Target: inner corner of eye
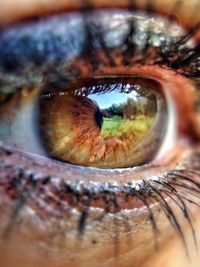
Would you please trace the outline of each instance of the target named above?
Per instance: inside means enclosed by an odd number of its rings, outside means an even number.
[[[159,152],[166,138],[169,126],[168,101],[163,92],[161,86],[158,82],[143,77],[135,76],[110,76],[106,77],[84,78],[72,80],[64,85],[58,82],[46,85],[41,91],[37,100],[25,103],[19,108],[14,105],[4,114],[4,118],[0,119],[0,139],[4,142],[23,150],[37,154],[44,154],[51,158],[64,162],[77,165],[101,168],[123,168],[141,165],[152,161]],[[8,123],[9,118],[8,113],[14,114],[13,123]]]

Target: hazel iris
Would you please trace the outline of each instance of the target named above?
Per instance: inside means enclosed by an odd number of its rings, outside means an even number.
[[[57,82],[46,86],[40,97],[39,106],[39,129],[42,143],[49,156],[65,162],[85,166],[89,166],[103,168],[114,168],[129,167],[143,164],[150,161],[156,154],[162,142],[166,127],[166,123],[167,109],[164,97],[157,82],[141,77],[112,77],[81,78],[69,81],[63,84]]]

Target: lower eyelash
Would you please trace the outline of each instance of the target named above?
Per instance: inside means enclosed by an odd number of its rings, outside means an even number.
[[[30,204],[40,213],[52,216],[56,218],[62,218],[63,212],[70,218],[73,207],[78,210],[80,214],[77,225],[78,238],[84,235],[90,213],[93,208],[100,207],[103,213],[95,219],[100,223],[107,215],[112,214],[114,221],[114,232],[113,234],[117,249],[118,245],[119,233],[117,220],[121,217],[124,209],[121,199],[126,203],[134,200],[138,200],[146,207],[156,242],[159,231],[159,227],[152,206],[153,203],[158,203],[172,227],[180,237],[188,254],[187,242],[180,222],[166,198],[170,198],[171,202],[175,204],[181,211],[191,230],[196,248],[197,246],[196,235],[188,205],[195,205],[199,207],[198,201],[200,197],[200,183],[198,182],[200,178],[200,152],[197,150],[188,155],[181,164],[176,169],[168,171],[159,178],[155,180],[149,179],[136,184],[130,183],[123,183],[116,185],[109,183],[90,183],[86,184],[78,183],[71,183],[48,176],[38,178],[38,175],[30,172],[18,167],[8,164],[6,165],[2,160],[0,166],[2,177],[0,185],[2,197],[4,193],[16,202],[12,209],[9,221],[4,232],[4,238],[7,239],[11,235],[16,223],[18,216],[25,206]],[[11,156],[12,152],[4,150],[3,153]],[[126,225],[126,230],[130,228],[125,218],[124,225]],[[184,196],[188,192],[192,197]]]

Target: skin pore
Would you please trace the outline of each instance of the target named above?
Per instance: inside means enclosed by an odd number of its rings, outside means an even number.
[[[173,181],[169,180],[169,171],[172,178],[176,169],[179,175],[192,170],[189,176],[194,182],[199,182],[199,138],[200,134],[197,125],[196,114],[193,110],[195,85],[189,79],[170,70],[162,69],[157,66],[135,66],[130,69],[120,67],[104,69],[102,74],[140,74],[154,78],[169,90],[177,109],[178,125],[178,141],[173,149],[159,159],[155,159],[152,165],[123,171],[91,170],[66,166],[47,158],[30,155],[1,146],[0,151],[0,189],[1,220],[0,227],[0,261],[3,267],[30,267],[35,266],[39,267],[90,266],[163,267],[199,267],[200,255],[196,248],[200,245],[200,226],[199,191],[197,186],[196,191],[179,187],[179,192],[191,201],[187,203],[191,220],[187,219],[187,212],[183,213],[184,205],[174,192],[170,195],[165,195],[169,204],[168,206],[157,191],[163,189],[150,182],[146,187],[141,183],[143,190],[153,188],[162,204],[155,198],[148,199],[148,205],[145,197],[131,195],[121,184],[131,181],[135,182],[159,176],[169,182],[167,190]],[[29,18],[40,15],[85,8],[83,1],[60,1],[14,0],[7,1],[1,0],[0,7],[0,21],[2,25],[16,22],[21,19]],[[134,8],[153,10],[174,17],[187,28],[194,26],[200,20],[199,9],[199,1],[161,1],[134,1]],[[108,1],[94,0],[90,2],[93,7],[113,7]],[[128,1],[115,0],[115,7],[128,7]],[[165,214],[162,207],[163,202],[169,210]],[[88,186],[76,187],[80,181]],[[110,183],[114,188],[106,188],[106,183]],[[194,183],[186,183],[190,188]],[[177,184],[183,180],[175,180]],[[177,219],[173,221],[173,213]],[[194,37],[198,40],[199,34]],[[166,215],[171,216],[169,221]]]

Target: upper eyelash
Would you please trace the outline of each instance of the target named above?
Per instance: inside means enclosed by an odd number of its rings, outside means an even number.
[[[195,26],[177,41],[169,44],[164,43],[158,48],[154,56],[148,54],[152,47],[149,43],[151,36],[151,31],[147,31],[147,37],[145,41],[143,50],[141,52],[141,59],[134,60],[134,56],[137,46],[132,38],[137,29],[135,28],[134,21],[130,18],[128,23],[129,25],[129,31],[124,39],[123,49],[122,53],[124,64],[130,67],[133,64],[149,64],[149,57],[151,60],[151,64],[156,64],[167,67],[181,74],[191,78],[198,78],[200,73],[199,67],[200,61],[200,47],[198,43],[192,48],[188,48],[187,45],[188,40],[193,38],[199,30],[200,24]],[[85,30],[88,42],[85,43],[85,47],[82,48],[82,57],[87,57],[87,61],[91,60],[90,64],[91,64],[93,71],[98,70],[101,65],[104,64],[99,58],[92,55],[96,49],[94,44],[97,39],[111,67],[115,66],[115,60],[105,42],[100,28],[92,23],[88,23],[87,17],[83,12],[83,16],[85,23]],[[0,78],[2,85],[12,87],[13,91],[17,90],[13,87],[20,87],[26,84],[34,84],[37,75],[39,78],[42,72],[37,66],[37,73],[34,75],[33,69],[30,73],[17,77],[13,71],[12,75],[5,72],[0,73]],[[81,69],[76,69],[76,73],[62,73],[62,69],[55,72],[55,68],[53,68],[53,73],[49,68],[48,79],[52,80],[59,77],[75,75],[79,75]],[[47,64],[48,69],[48,59],[44,60],[43,65]],[[38,76],[38,71],[41,72]]]
[[[144,180],[136,184],[130,183],[122,183],[115,185],[108,183],[100,183],[102,184],[88,182],[87,184],[79,183],[72,183],[67,181],[56,179],[56,177],[46,176],[38,178],[37,174],[32,173],[21,168],[1,162],[0,168],[7,178],[2,180],[0,184],[4,193],[11,192],[12,198],[17,199],[11,213],[10,222],[7,226],[4,232],[4,238],[8,238],[10,235],[21,210],[30,200],[41,208],[43,213],[49,214],[49,207],[46,211],[45,206],[53,205],[52,211],[54,216],[62,216],[62,211],[70,217],[70,210],[74,207],[78,209],[81,214],[77,223],[77,229],[79,236],[84,234],[85,228],[93,201],[101,200],[103,213],[98,220],[100,221],[108,214],[119,216],[122,208],[119,204],[119,197],[125,200],[125,202],[135,198],[140,200],[146,206],[155,236],[159,233],[159,229],[149,199],[153,199],[160,204],[160,206],[172,226],[182,240],[187,253],[188,253],[187,242],[184,235],[179,221],[170,205],[165,199],[166,196],[170,197],[173,203],[178,206],[191,229],[195,245],[197,247],[196,235],[195,231],[187,204],[198,205],[198,200],[200,197],[200,184],[198,181],[200,178],[200,168],[199,164],[200,158],[200,154],[197,150],[188,155],[179,167],[173,170],[168,171],[157,180]],[[183,190],[195,196],[196,202],[192,197],[187,197],[183,194]],[[46,205],[40,206],[41,202],[37,203],[37,194],[40,194],[40,201],[43,200]],[[4,149],[1,153],[12,156],[12,152],[8,150]],[[54,205],[59,206],[59,212],[55,213]],[[55,188],[49,191],[49,186]]]
[[[186,44],[189,40],[193,38],[200,29],[200,22],[191,29],[191,30],[178,40],[174,43],[167,44],[163,43],[158,51],[153,64],[166,65],[172,69],[188,77],[200,77],[200,70],[199,66],[200,62],[200,45],[196,44],[194,48],[187,48]],[[134,56],[135,51],[137,46],[132,40],[135,32],[137,31],[133,21],[129,18],[129,30],[127,35],[124,40],[124,44],[126,47],[122,54],[124,58],[124,62],[126,66],[131,66],[130,56]],[[83,50],[83,55],[89,55],[84,51],[95,51],[95,48],[93,38],[93,29],[95,25],[87,24],[86,22],[86,30],[89,41]],[[102,46],[102,48],[110,63],[110,67],[115,66],[115,62],[106,46],[99,28],[97,28],[97,31],[94,37],[98,37]],[[151,37],[151,31],[148,31],[147,34],[146,43],[144,44],[144,48],[141,53],[143,57],[135,63],[141,63],[145,64],[147,60],[147,56],[148,50],[152,46],[148,43]],[[93,62],[92,57],[87,57],[91,60],[91,64],[95,69],[98,62]],[[173,58],[179,53],[178,57]],[[128,55],[129,60],[126,59]],[[163,45],[165,48],[163,51]]]
[[[184,46],[200,29],[200,23],[199,23],[193,27],[189,32],[174,44],[166,50],[165,54],[161,52],[163,60],[165,60],[169,67],[176,70],[181,73],[188,77],[199,77],[200,75],[200,71],[199,67],[200,61],[200,46],[198,43],[194,48],[190,48],[186,49]],[[173,57],[175,57],[176,53],[179,53],[178,58],[177,56],[174,60]],[[165,61],[161,61],[162,64]]]

